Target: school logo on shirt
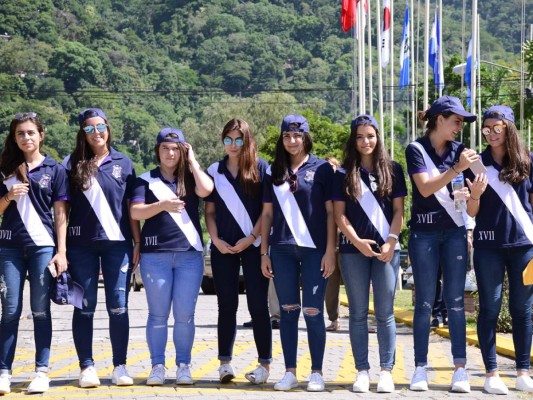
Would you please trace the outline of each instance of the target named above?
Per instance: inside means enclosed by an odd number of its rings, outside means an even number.
[[[11,240],[12,236],[12,231],[10,230],[0,230],[0,239],[3,240]]]
[[[496,239],[495,238],[494,231],[479,231],[479,236],[478,240],[482,241],[484,240],[488,240],[492,241]]]
[[[433,222],[432,216],[434,216],[430,213],[427,213],[423,214],[416,214],[417,216],[417,223],[420,224],[432,224]]]
[[[117,179],[121,178],[122,174],[122,167],[119,165],[117,164],[113,166],[112,175]]]
[[[43,174],[40,179],[39,182],[39,186],[44,189],[49,188],[51,180],[51,175],[49,174]]]
[[[149,236],[145,237],[145,246],[157,246],[158,244],[158,237],[157,235],[155,236]]]
[[[315,171],[313,170],[308,170],[305,175],[304,178],[305,181],[308,182],[313,182],[314,180]]]

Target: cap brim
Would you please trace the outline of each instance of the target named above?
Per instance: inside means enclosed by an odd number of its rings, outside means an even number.
[[[477,116],[474,114],[466,112],[468,111],[458,110],[453,110],[452,112],[456,114],[464,117],[464,121],[470,123],[474,122],[477,120]]]
[[[71,293],[69,293],[69,303],[76,307],[76,308],[81,309],[83,308],[83,303],[84,291],[83,287],[76,282],[72,282],[73,284]]]

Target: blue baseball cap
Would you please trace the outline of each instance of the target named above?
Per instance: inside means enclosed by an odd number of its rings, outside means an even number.
[[[51,296],[51,300],[58,305],[64,305],[69,304],[74,306],[79,309],[83,309],[83,303],[84,290],[82,286],[73,280],[68,271],[64,271],[62,274],[56,277],[52,284]]]
[[[464,121],[470,123],[476,121],[477,117],[475,114],[470,113],[465,110],[461,102],[457,97],[449,96],[442,96],[433,103],[428,111],[429,114],[433,116],[437,116],[444,113],[449,112],[459,115],[464,117]]]
[[[484,112],[483,117],[483,121],[490,118],[499,119],[504,120],[504,119],[510,122],[515,123],[514,112],[510,107],[502,105],[497,105],[491,107]]]
[[[185,143],[185,139],[183,134],[182,131],[176,128],[169,127],[165,127],[167,128],[164,128],[158,133],[157,138],[157,143],[159,144],[164,142],[181,143]],[[168,135],[173,135],[171,136]]]
[[[96,117],[100,117],[104,119],[107,123],[107,118],[105,114],[101,109],[97,108],[88,108],[81,111],[78,116],[78,120],[80,127],[82,127],[85,121],[90,118]]]
[[[351,132],[356,130],[358,126],[363,125],[370,125],[376,129],[376,131],[379,131],[378,125],[376,120],[372,115],[366,114],[360,114],[352,120],[350,128],[351,128]]]
[[[301,115],[297,114],[291,114],[286,116],[285,116],[282,122],[281,127],[281,133],[286,132],[300,132],[309,133],[309,126],[307,121],[305,117]]]

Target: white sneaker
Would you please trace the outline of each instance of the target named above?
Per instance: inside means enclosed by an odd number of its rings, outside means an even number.
[[[176,378],[176,384],[179,385],[192,385],[194,382],[191,374],[189,365],[180,363],[178,367]]]
[[[468,375],[466,369],[462,367],[460,367],[454,371],[452,378],[451,391],[459,393],[470,393],[470,387]]]
[[[516,390],[528,392],[533,392],[533,380],[530,376],[526,375],[520,375],[522,376],[517,376],[515,386]]]
[[[224,384],[230,382],[234,379],[236,374],[235,371],[231,365],[231,364],[227,363],[225,364],[221,364],[219,368],[218,367],[219,374],[219,378],[220,382]]]
[[[393,379],[390,371],[381,371],[380,374],[379,380],[377,386],[377,392],[380,393],[392,393],[395,391],[395,387]]]
[[[97,372],[94,366],[89,366],[82,370],[79,377],[79,386],[82,388],[98,387],[100,384],[100,380],[99,380]]]
[[[245,374],[246,379],[255,384],[261,384],[266,383],[269,377],[269,372],[267,369],[260,365],[258,365],[256,369]]]
[[[492,394],[508,395],[508,388],[499,376],[492,376],[486,378],[484,384],[484,389],[487,393]]]
[[[311,373],[307,387],[307,391],[312,392],[319,392],[324,391],[325,387],[325,385],[322,374],[318,373]]]
[[[117,385],[118,386],[128,386],[133,385],[133,379],[128,375],[125,364],[122,364],[115,367],[112,373],[112,383]]]
[[[415,391],[427,391],[428,389],[427,375],[426,368],[424,367],[416,367],[415,371],[411,380],[410,386],[410,390]]]
[[[353,385],[353,392],[360,393],[365,393],[369,391],[369,380],[370,380],[368,371],[364,370],[362,370],[357,373],[355,381]]]
[[[37,372],[35,377],[30,383],[27,388],[27,392],[30,393],[43,393],[49,390],[49,384],[50,380],[47,373],[45,372],[40,371],[38,372]]]
[[[287,391],[294,388],[298,387],[298,382],[296,376],[291,372],[287,371],[284,376],[279,382],[274,385],[274,390],[281,391]]]
[[[6,373],[2,373],[1,375],[0,373],[0,394],[7,394],[11,392],[10,388],[11,380],[11,375],[10,375]]]
[[[164,385],[165,381],[165,368],[164,364],[157,364],[153,366],[149,376],[147,380],[146,384],[152,386],[159,386]]]

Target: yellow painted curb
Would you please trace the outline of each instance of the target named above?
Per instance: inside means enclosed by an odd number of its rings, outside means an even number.
[[[498,354],[514,358],[515,356],[514,345],[512,339],[507,338],[497,333],[496,340],[496,351]],[[394,307],[395,320],[411,326],[413,325],[414,312]],[[468,344],[479,347],[479,344],[476,330],[469,329],[466,333],[466,340]],[[437,328],[431,330],[441,336],[449,338],[449,330],[446,328]],[[349,306],[347,295],[340,293],[340,303],[345,306]],[[369,313],[374,315],[374,309],[373,302],[370,302],[369,307]],[[530,357],[531,361],[533,361],[533,356]]]

